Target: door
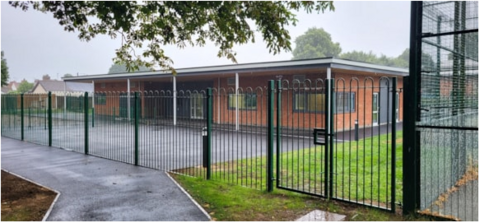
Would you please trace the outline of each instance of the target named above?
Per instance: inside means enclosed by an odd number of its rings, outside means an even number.
[[[191,95],[190,102],[190,115],[191,119],[203,119],[204,117],[204,113],[203,115],[204,108],[203,106],[204,102],[204,98],[203,94],[198,93],[194,93]]]
[[[372,104],[372,123],[374,126],[378,125],[379,121],[379,94],[376,92],[377,93],[373,93]]]

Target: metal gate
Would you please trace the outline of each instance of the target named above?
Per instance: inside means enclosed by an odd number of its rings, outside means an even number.
[[[437,2],[427,1],[423,2],[412,2],[410,51],[410,76],[405,80],[406,92],[405,97],[409,103],[405,105],[405,124],[406,132],[405,139],[404,172],[404,213],[419,213],[455,220],[478,221],[478,1],[451,1]]]
[[[396,78],[380,77],[367,77],[362,80],[355,78],[346,80],[342,78],[335,79],[321,78],[314,80],[295,80],[291,83],[286,80],[277,81],[276,96],[276,138],[277,160],[276,182],[278,188],[302,193],[345,201],[395,211],[396,178],[395,174],[397,154],[396,145],[397,115]]]

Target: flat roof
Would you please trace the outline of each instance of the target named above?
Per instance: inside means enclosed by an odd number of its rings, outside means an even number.
[[[392,67],[348,60],[335,58],[329,57],[331,58],[323,58],[299,60],[264,62],[212,66],[185,68],[176,69],[177,77],[190,76],[198,76],[212,74],[239,73],[252,72],[271,71],[289,69],[314,68],[332,68],[377,73],[400,76],[408,76],[408,69]],[[128,73],[102,74],[68,77],[62,78],[66,81],[80,81],[106,79],[144,78],[153,77],[169,77],[173,75],[171,72],[163,70],[163,71],[134,72]]]

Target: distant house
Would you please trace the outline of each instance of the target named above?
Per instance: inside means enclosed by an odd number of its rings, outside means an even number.
[[[8,93],[12,91],[16,91],[18,87],[18,85],[20,84],[15,81],[11,81],[8,85],[1,88],[1,93],[3,94]]]
[[[82,92],[93,92],[93,85],[88,83],[67,83],[63,81],[53,80],[43,80],[37,82],[34,87],[31,91],[31,93],[45,93],[52,92],[52,94],[54,94],[58,96],[64,96],[65,94],[70,95],[80,95],[84,93]]]
[[[44,95],[49,92],[53,93],[52,94],[52,107],[55,108],[63,107],[67,99],[63,96],[70,96],[77,97],[82,95],[86,92],[93,92],[93,85],[89,83],[67,83],[63,81],[53,80],[40,80],[42,81],[37,81],[33,88],[29,93]],[[43,105],[45,100],[46,99],[39,99],[38,103]]]

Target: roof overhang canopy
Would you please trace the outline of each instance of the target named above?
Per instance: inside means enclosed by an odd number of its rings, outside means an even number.
[[[185,68],[177,69],[177,77],[199,76],[225,74],[257,73],[268,72],[304,69],[324,69],[328,68],[355,71],[360,72],[399,76],[408,76],[408,70],[404,69],[353,61],[334,58],[321,58],[319,59],[297,60],[283,61],[252,63],[228,65]],[[172,77],[173,73],[164,71],[151,71],[147,72],[139,72],[127,73],[109,74],[89,75],[64,78],[64,81],[70,81],[83,82],[95,80],[133,79],[161,78],[162,77]]]

